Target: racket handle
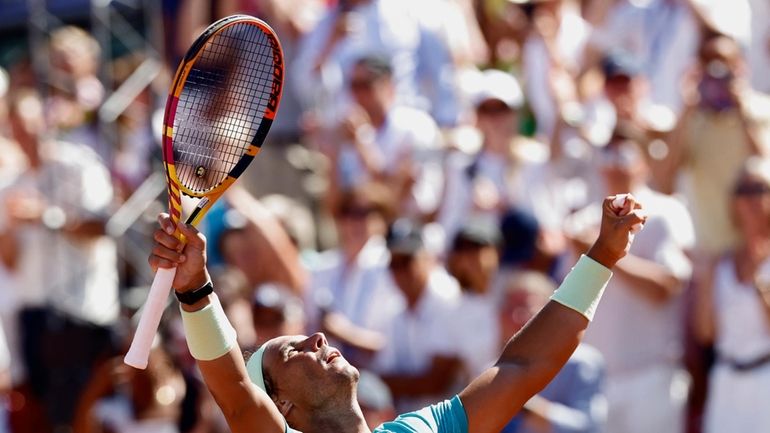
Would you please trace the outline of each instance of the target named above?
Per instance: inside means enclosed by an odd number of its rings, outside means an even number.
[[[158,268],[147,298],[136,330],[130,347],[124,358],[125,364],[140,369],[145,369],[147,365],[150,351],[169,295],[176,272],[176,268]]]

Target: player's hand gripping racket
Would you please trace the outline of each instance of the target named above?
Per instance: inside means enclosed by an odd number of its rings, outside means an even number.
[[[162,141],[164,164],[167,175],[170,216],[175,224],[182,218],[181,194],[201,199],[186,220],[188,224],[197,224],[212,205],[243,172],[259,151],[277,111],[283,86],[284,68],[282,48],[274,32],[265,22],[249,16],[237,15],[219,20],[207,28],[193,43],[178,68],[166,103]],[[126,364],[142,369],[146,367],[149,354],[176,273],[174,268],[166,269],[160,268],[157,272],[144,307],[132,344],[124,360]],[[183,240],[178,230],[176,236]]]

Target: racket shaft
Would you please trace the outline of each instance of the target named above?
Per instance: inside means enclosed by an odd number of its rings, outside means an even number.
[[[176,272],[176,268],[159,268],[156,274],[152,284],[139,321],[132,343],[124,359],[126,364],[139,369],[144,369],[146,368],[153,341],[157,332],[159,325]]]

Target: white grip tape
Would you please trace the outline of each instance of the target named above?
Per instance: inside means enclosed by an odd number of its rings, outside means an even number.
[[[143,309],[133,340],[129,349],[124,358],[124,362],[128,365],[140,369],[145,369],[147,365],[150,351],[171,289],[176,272],[176,268],[158,268]]]

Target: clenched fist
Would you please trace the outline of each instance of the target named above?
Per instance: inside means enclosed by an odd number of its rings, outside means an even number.
[[[605,197],[602,206],[602,218],[599,235],[597,239],[587,253],[589,257],[608,268],[612,268],[618,260],[622,258],[628,253],[635,234],[642,228],[647,219],[642,211],[642,207],[631,194]]]

